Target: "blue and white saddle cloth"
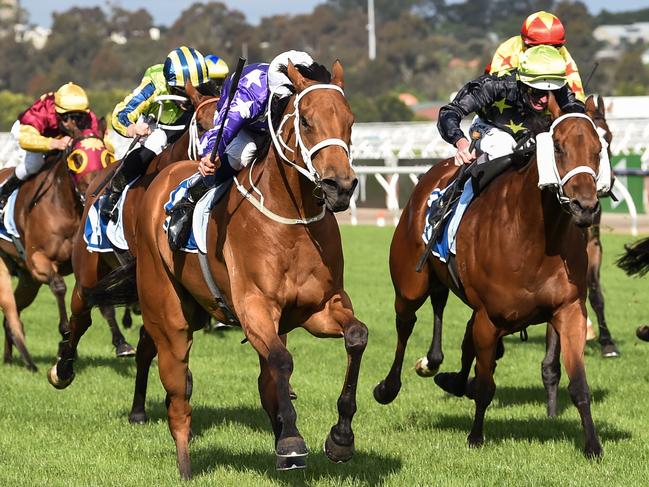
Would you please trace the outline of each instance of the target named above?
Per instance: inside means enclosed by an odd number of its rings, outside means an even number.
[[[474,197],[472,182],[470,177],[466,182],[462,193],[457,204],[451,209],[452,213],[447,219],[443,229],[438,236],[436,241],[433,245],[431,251],[441,262],[447,262],[450,253],[456,255],[456,236],[462,218],[467,208]],[[424,242],[426,245],[432,236],[432,227],[429,216],[431,211],[432,204],[438,200],[449,187],[441,189],[436,187],[429,197],[427,202],[428,210],[426,213],[426,222],[422,236]]]
[[[84,228],[84,239],[90,252],[113,252],[115,248],[122,250],[129,250],[127,242],[124,235],[123,207],[129,189],[137,180],[137,178],[125,187],[117,204],[118,218],[116,223],[101,217],[99,210],[100,198],[96,199],[92,206],[89,209]]]
[[[206,242],[207,226],[208,225],[212,199],[217,188],[211,188],[197,203],[194,209],[192,223],[192,230],[185,245],[180,250],[191,253],[198,253],[199,249],[203,253],[207,252]],[[184,180],[170,193],[169,199],[164,206],[165,212],[169,213],[172,208],[187,194],[188,190],[201,176],[199,173],[195,174]],[[170,217],[166,217],[163,227],[166,233],[168,226]]]
[[[7,241],[13,242],[12,236],[15,238],[20,238],[14,217],[16,199],[18,193],[18,189],[15,189],[8,199],[5,205],[2,219],[0,219],[0,238]]]

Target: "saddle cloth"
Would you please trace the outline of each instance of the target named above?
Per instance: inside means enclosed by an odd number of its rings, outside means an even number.
[[[0,238],[10,242],[13,242],[12,236],[16,238],[20,238],[14,217],[16,199],[18,194],[18,189],[15,189],[8,199],[5,206],[2,219],[0,219]]]
[[[100,197],[90,207],[84,227],[84,240],[90,252],[113,252],[115,248],[122,250],[129,250],[127,242],[124,235],[123,209],[124,203],[129,189],[137,180],[137,178],[126,186],[119,199],[117,205],[118,218],[116,222],[101,217],[99,210]]]
[[[468,178],[464,185],[462,194],[450,210],[451,214],[447,217],[443,227],[431,249],[432,254],[443,262],[447,262],[450,253],[456,255],[456,237],[459,226],[466,209],[474,198],[472,179]],[[429,197],[427,203],[428,209],[426,213],[426,223],[421,237],[426,245],[431,238],[433,229],[430,220],[431,206],[450,188],[435,188]]]
[[[206,240],[207,227],[211,208],[211,204],[216,188],[210,188],[196,204],[193,212],[192,223],[192,229],[185,245],[181,247],[181,251],[192,253],[207,253]],[[199,173],[197,173],[182,181],[170,194],[169,200],[164,205],[165,212],[168,214],[181,199],[186,195],[188,188],[192,186],[197,179],[201,177]],[[166,233],[170,217],[166,217],[163,226]]]

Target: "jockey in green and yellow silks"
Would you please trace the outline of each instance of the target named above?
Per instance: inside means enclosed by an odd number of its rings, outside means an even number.
[[[565,29],[560,20],[553,14],[543,11],[539,11],[527,17],[522,26],[521,34],[510,38],[499,46],[486,72],[500,76],[519,66],[519,59],[522,53],[530,47],[540,45],[547,45],[555,47],[565,60],[567,84],[578,100],[584,102],[585,95],[581,79],[576,64],[565,46]]]

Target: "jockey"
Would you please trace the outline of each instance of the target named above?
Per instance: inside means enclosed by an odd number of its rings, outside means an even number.
[[[209,87],[209,93],[214,96],[218,96],[224,81],[229,73],[229,69],[224,60],[213,54],[205,55],[205,61],[207,66],[209,79],[208,83]]]
[[[522,25],[521,34],[510,38],[499,46],[486,72],[499,75],[518,67],[521,54],[530,47],[540,45],[548,45],[557,48],[564,59],[566,64],[566,76],[568,85],[579,101],[585,102],[585,95],[578,69],[576,64],[565,46],[565,32],[563,24],[555,15],[544,11],[539,11],[528,16]]]
[[[27,179],[38,172],[42,167],[45,161],[45,154],[55,150],[62,151],[66,149],[71,141],[71,136],[86,129],[90,129],[100,135],[97,117],[94,113],[90,111],[88,98],[84,90],[76,84],[70,82],[60,87],[55,93],[50,92],[43,95],[18,117],[11,130],[11,134],[17,140],[20,147],[26,151],[25,159],[15,167],[13,174],[8,178],[0,188],[0,212],[12,192],[16,189]]]
[[[438,121],[438,129],[443,139],[457,148],[455,164],[470,163],[475,157],[474,153],[470,154],[468,150],[470,143],[460,128],[462,118],[474,112],[478,114],[471,127],[471,131],[477,130],[482,135],[476,146],[491,159],[512,153],[517,142],[528,132],[535,134],[546,129],[550,122],[547,112],[550,91],[552,91],[559,106],[563,112],[584,112],[584,106],[567,86],[566,63],[560,52],[552,46],[540,45],[529,48],[521,55],[518,68],[501,76],[491,75],[483,75],[465,85],[457,94],[451,103],[441,108]]]
[[[204,177],[198,178],[172,210],[168,233],[171,247],[177,249],[184,241],[189,229],[194,205],[208,189],[234,176],[254,159],[257,148],[268,135],[267,119],[266,115],[269,105],[291,96],[292,92],[286,85],[290,86],[291,82],[285,73],[289,60],[297,67],[311,67],[315,62],[307,53],[293,50],[278,55],[270,64],[262,63],[247,65],[243,71],[226,117],[227,96],[222,96],[217,105],[214,127],[202,135],[200,152],[202,156],[199,166],[199,172]],[[222,138],[217,149],[217,157],[214,164],[209,159],[216,142],[217,132],[224,123]],[[228,94],[232,80],[232,76],[224,82],[222,93]],[[275,97],[271,101],[271,92]]]
[[[193,86],[203,88],[208,81],[208,69],[201,53],[190,47],[182,46],[170,52],[164,63],[151,66],[145,72],[139,86],[114,108],[112,116],[112,124],[115,130],[124,137],[132,138],[139,136],[146,139],[140,147],[130,152],[124,159],[105,192],[100,205],[102,216],[111,217],[115,206],[126,185],[145,172],[148,165],[162,151],[165,146],[181,137],[185,130],[180,128],[188,125],[193,114],[193,107],[186,98],[185,85],[189,81]],[[163,95],[174,95],[185,97],[184,101],[162,101],[161,105],[155,102],[156,97]],[[159,126],[152,131],[148,121],[149,116],[156,120],[167,127]]]

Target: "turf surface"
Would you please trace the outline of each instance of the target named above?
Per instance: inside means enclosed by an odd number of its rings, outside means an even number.
[[[628,279],[612,263],[630,237],[604,235],[605,261],[602,270],[608,322],[622,352],[620,359],[600,359],[598,347],[591,343],[586,350],[587,372],[593,398],[593,415],[606,454],[601,462],[589,461],[582,456],[583,437],[579,417],[568,396],[566,377],[562,378],[557,419],[546,418],[540,364],[544,350],[544,326],[530,327],[528,342],[522,344],[516,335],[506,339],[507,353],[497,369],[497,393],[485,421],[486,446],[474,451],[465,446],[474,408],[470,400],[447,396],[431,380],[417,377],[411,366],[426,350],[432,334],[432,313],[428,304],[423,307],[408,350],[401,394],[387,407],[375,403],[371,389],[385,375],[392,360],[395,342],[392,289],[386,263],[392,228],[342,227],[346,260],[346,284],[359,318],[369,326],[370,335],[362,366],[355,420],[356,454],[348,464],[332,464],[322,453],[322,443],[336,419],[336,401],[343,379],[346,359],[342,340],[319,340],[298,329],[289,336],[289,348],[296,362],[292,382],[297,394],[298,425],[311,450],[306,471],[275,472],[272,433],[257,394],[258,361],[250,345],[241,345],[241,330],[196,335],[190,361],[194,379],[192,460],[194,479],[189,485],[248,486],[271,485],[441,485],[580,485],[649,485],[649,422],[646,415],[649,392],[649,345],[634,338],[635,326],[649,319],[647,300],[648,280]],[[53,360],[58,341],[55,303],[48,289],[43,289],[36,302],[24,314],[28,345],[40,369],[36,375],[24,370],[14,351],[14,365],[0,367],[0,379],[4,387],[0,400],[0,486],[141,486],[179,485],[173,442],[167,428],[163,392],[154,362],[150,377],[147,426],[132,426],[127,423],[135,373],[134,360],[114,358],[108,327],[99,316],[80,344],[76,381],[65,391],[53,390],[44,375]],[[469,311],[455,298],[450,299],[445,316],[443,372],[458,369],[459,346]],[[141,321],[137,318],[134,328],[126,332],[128,340],[135,346]]]

